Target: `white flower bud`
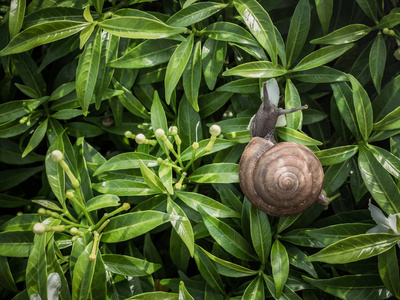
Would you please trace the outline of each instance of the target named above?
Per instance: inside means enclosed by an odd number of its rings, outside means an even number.
[[[135,140],[137,144],[141,144],[145,143],[146,139],[147,138],[143,135],[145,134],[138,134],[137,136],[136,134]]]
[[[42,235],[46,230],[45,226],[41,223],[35,223],[33,227],[33,232],[38,235]]]
[[[62,152],[58,150],[53,150],[51,154],[51,158],[54,162],[58,162],[62,161],[64,157]]]
[[[210,134],[216,136],[217,136],[221,134],[221,130],[220,126],[216,125],[212,125],[209,130]]]
[[[160,128],[155,131],[155,136],[158,138],[163,138],[161,137],[165,136],[165,131],[162,129]]]

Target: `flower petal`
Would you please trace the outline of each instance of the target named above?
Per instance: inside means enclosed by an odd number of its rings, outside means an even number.
[[[266,82],[266,87],[268,92],[269,100],[270,102],[276,106],[278,106],[279,98],[280,93],[278,84],[276,80],[276,79],[273,78],[267,81]],[[261,91],[261,96],[262,94],[262,89]],[[261,98],[263,98],[262,95]]]
[[[370,229],[366,232],[366,234],[379,233],[387,233],[388,231],[388,230],[385,226],[379,225],[376,226]]]
[[[286,119],[285,115],[280,115],[277,120],[276,125],[276,127],[282,127],[286,126]]]
[[[396,214],[390,214],[388,217],[388,222],[391,229],[397,234],[399,234],[398,230],[397,229],[397,225]]]
[[[368,206],[369,211],[370,209],[371,215],[372,217],[377,224],[386,227],[388,230],[390,227],[389,222],[385,215],[383,213],[378,207],[374,205],[370,202]]]

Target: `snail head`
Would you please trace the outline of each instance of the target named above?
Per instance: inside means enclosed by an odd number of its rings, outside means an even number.
[[[250,131],[252,137],[261,137],[265,139],[269,139],[274,141],[274,132],[278,118],[281,114],[282,115],[295,112],[309,107],[306,105],[296,108],[287,109],[283,109],[279,108],[269,100],[269,96],[267,88],[267,82],[263,82],[263,101],[257,112],[255,116],[251,119],[249,127]]]

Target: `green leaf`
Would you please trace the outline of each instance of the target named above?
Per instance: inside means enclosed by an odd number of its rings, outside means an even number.
[[[111,218],[109,223],[106,227],[102,236],[101,241],[108,243],[113,243],[125,241],[136,237],[146,233],[162,224],[177,218],[171,218],[169,214],[157,211],[139,211],[137,212],[129,213]]]
[[[373,43],[370,51],[369,60],[369,66],[371,75],[373,82],[378,94],[381,92],[381,84],[386,62],[386,46],[381,32],[379,32],[376,37]]]
[[[194,300],[194,299],[187,290],[183,281],[182,280],[179,284],[179,299],[182,300]]]
[[[168,132],[168,127],[166,115],[159,96],[157,91],[154,92],[152,107],[151,105],[151,122],[154,133],[157,129],[162,129],[166,135]],[[169,152],[165,144],[161,138],[156,137],[157,141],[164,151],[164,153],[168,154]]]
[[[368,144],[367,146],[374,156],[375,158],[386,170],[387,171],[398,179],[400,179],[400,159],[396,156],[390,152],[382,148]]]
[[[329,245],[339,241],[344,238],[357,235],[363,234],[374,226],[370,224],[360,223],[341,223],[343,224],[338,224],[327,226],[322,228],[307,230],[307,234],[316,239],[325,245]]]
[[[352,85],[354,105],[357,119],[358,127],[364,140],[367,140],[372,130],[373,116],[372,107],[367,93],[358,81],[351,75],[349,75],[351,84]]]
[[[0,171],[0,191],[4,191],[12,188],[23,182],[34,175],[35,174],[43,170],[43,167],[44,166],[40,165],[36,167],[31,167],[14,169],[10,169],[2,171]]]
[[[26,270],[26,283],[28,294],[31,298],[33,294],[37,294],[43,299],[47,299],[47,270],[46,249],[46,234],[41,235],[36,235],[34,240],[34,244],[30,253]]]
[[[398,95],[400,91],[400,74],[392,80],[384,87],[379,95],[374,99],[373,104],[374,119],[376,123],[377,122],[383,119],[387,115],[395,111],[398,107]]]
[[[180,148],[184,149],[192,145],[193,142],[200,140],[203,138],[202,134],[202,130],[198,128],[201,120],[199,114],[193,107],[184,95],[179,104],[177,124],[179,137],[181,138],[182,143]]]
[[[280,298],[287,280],[289,272],[289,260],[287,252],[285,248],[282,243],[281,243],[276,239],[272,245],[271,254],[271,261],[272,273],[276,289],[276,298]]]
[[[22,27],[24,19],[26,5],[26,1],[24,0],[11,0],[10,4],[9,15],[9,28],[10,38],[13,38],[14,36],[18,34],[18,33]]]
[[[142,293],[131,297],[126,299],[127,300],[136,300],[134,299],[143,300],[179,300],[179,297],[177,293],[165,292],[145,292],[147,293]]]
[[[356,0],[358,4],[368,17],[376,23],[378,22],[377,16],[378,6],[376,1],[372,0]]]
[[[213,40],[215,39],[208,38],[204,44],[201,53],[201,60],[204,77],[205,81],[207,85],[210,90],[214,90],[215,86],[218,76],[222,69],[226,58],[227,46],[227,42],[223,41]]]
[[[109,68],[108,63],[114,59],[116,59],[118,54],[118,49],[120,38],[104,31],[101,31],[101,45],[99,69],[94,93],[95,97],[96,107],[97,111],[99,109],[104,96],[111,82],[114,72],[114,68]]]
[[[276,131],[279,137],[288,142],[293,142],[301,144],[307,146],[317,146],[322,145],[322,143],[309,137],[303,133],[287,127],[278,127],[277,126]]]
[[[219,109],[230,99],[233,94],[230,92],[219,92],[215,91],[217,92],[213,92],[199,96],[199,101],[200,115],[203,119],[204,118],[210,115]]]
[[[121,37],[135,39],[158,39],[170,37],[183,32],[187,29],[183,27],[172,27],[165,24],[160,21],[155,19],[151,19],[139,16],[119,16],[114,18],[108,19],[98,23],[98,26],[104,30],[114,35]]]
[[[85,205],[87,212],[94,211],[102,208],[119,206],[120,205],[119,201],[120,201],[119,197],[111,194],[103,194],[105,195],[100,195],[93,198],[88,201]]]
[[[227,163],[215,163],[213,164],[208,164],[201,167],[197,169],[189,176],[189,180],[198,183],[239,183],[238,175],[239,169],[239,164]]]
[[[398,298],[400,294],[400,286],[398,283],[400,282],[399,273],[399,266],[396,253],[396,247],[391,247],[389,250],[378,255],[378,265],[379,273],[380,277],[386,288],[390,291]]]
[[[144,179],[148,186],[153,190],[160,193],[166,192],[164,186],[159,177],[155,174],[141,161],[139,163],[141,172]]]
[[[198,211],[198,207],[201,207],[205,211],[212,216],[222,218],[228,218],[233,217],[238,218],[240,217],[239,213],[222,204],[219,202],[201,194],[190,192],[185,192],[176,190],[176,194],[186,205],[195,210]]]
[[[54,141],[50,146],[47,152],[45,162],[46,173],[49,184],[51,189],[58,200],[61,204],[65,202],[65,176],[64,171],[59,163],[54,162],[51,158],[51,154],[53,150],[58,150],[64,153],[63,135],[61,133]]]
[[[355,112],[354,103],[352,97],[352,92],[349,86],[346,83],[343,82],[339,83],[331,84],[331,86],[336,103],[339,110],[342,118],[345,123],[350,130],[357,139],[360,135],[358,128],[357,122],[357,118]]]
[[[209,258],[202,252],[196,244],[194,258],[199,271],[204,279],[211,288],[224,294],[225,294],[224,288],[223,287],[223,283],[219,275],[215,266]]]
[[[27,53],[21,53],[13,55],[12,60],[18,72],[18,74],[21,78],[24,84],[29,88],[33,90],[32,92],[37,94],[38,96],[42,96],[46,94],[46,84],[42,75],[38,70],[37,64],[35,60]]]
[[[33,111],[48,99],[48,97],[43,97],[38,99],[26,100],[17,100],[6,102],[0,105],[0,123],[2,123],[14,120],[28,114],[29,110]]]
[[[288,228],[299,218],[300,214],[295,215],[286,217],[280,217],[279,220],[277,230],[277,234],[279,234]]]
[[[199,40],[195,45],[188,62],[185,69],[182,77],[183,81],[183,86],[185,93],[186,97],[196,111],[199,111],[198,100],[199,89],[201,81],[202,68],[201,61],[201,43]]]
[[[262,276],[260,273],[260,275],[253,279],[247,287],[242,296],[242,299],[245,300],[249,299],[250,300],[265,299],[264,292],[264,281]]]
[[[92,1],[95,8],[98,13],[101,14],[102,12],[104,1],[105,0],[94,0]]]
[[[392,28],[399,24],[400,24],[400,13],[389,13],[382,18],[376,26],[376,28],[381,29],[388,28]]]
[[[287,73],[287,70],[281,66],[267,61],[261,61],[255,62],[244,63],[222,73],[223,76],[240,76],[250,78],[269,78],[278,77],[283,75]]]
[[[287,66],[290,67],[291,65],[297,58],[301,52],[305,43],[310,27],[310,21],[311,17],[309,0],[302,0],[298,2],[298,3],[291,19],[290,24],[288,35],[286,41],[286,48]]]
[[[167,208],[167,212],[171,215],[175,215],[182,218],[175,220],[171,220],[171,224],[177,233],[183,241],[187,247],[192,258],[194,254],[194,238],[193,229],[191,224],[185,213],[179,205],[178,205],[168,197]]]
[[[258,272],[236,264],[229,261],[224,260],[208,252],[202,248],[198,246],[195,246],[198,248],[202,250],[214,263],[218,271],[218,273],[224,276],[237,278],[238,277],[242,277],[253,276],[258,274]]]
[[[4,223],[0,226],[0,231],[28,231],[32,230],[33,226],[36,222],[40,222],[39,215],[35,214],[22,214],[24,215],[17,216],[11,219]]]
[[[346,161],[356,154],[358,151],[358,146],[356,145],[350,145],[346,146],[341,146],[315,152],[314,153],[320,161],[323,166],[337,164]]]
[[[83,15],[86,21],[90,23],[94,23],[92,22],[94,21],[92,16],[90,12],[90,5],[87,5],[84,10]]]
[[[237,10],[243,19],[244,23],[246,24],[250,31],[257,40],[262,47],[267,51],[270,57],[273,64],[277,64],[277,39],[274,25],[269,15],[259,3],[255,0],[235,0],[234,4]]]
[[[331,294],[341,299],[360,299],[369,300],[386,299],[390,297],[381,282],[379,276],[368,274],[350,275],[342,276],[326,279],[314,279],[304,276],[303,279],[307,282],[313,285],[324,292]]]
[[[287,109],[300,107],[301,105],[301,101],[300,96],[296,87],[289,78],[286,82],[285,93],[285,108]],[[298,111],[287,115],[286,118],[287,126],[290,128],[297,130],[297,129],[301,129],[303,116],[301,111]]]
[[[11,272],[7,257],[1,256],[0,257],[0,286],[5,289],[13,292],[14,293],[18,293],[19,291],[16,286],[13,276]]]
[[[25,123],[26,124],[22,124],[17,120],[7,122],[0,125],[0,138],[7,138],[16,136],[21,134],[25,132],[35,125],[36,121],[37,122],[39,118],[39,116],[37,115],[30,119],[31,123],[29,126]]]
[[[298,268],[305,271],[312,276],[316,278],[318,277],[318,275],[312,263],[310,262],[305,261],[306,257],[307,257],[306,253],[299,249],[299,248],[289,244],[285,246],[288,253],[289,261],[289,263],[297,268]]]
[[[281,235],[280,239],[286,241],[287,241],[295,245],[316,248],[322,248],[326,246],[306,233],[309,231],[305,229],[296,229],[282,235]]]
[[[177,42],[175,41],[163,39],[158,39],[154,40],[147,40],[141,43],[134,48],[125,53],[122,57],[110,61],[107,65],[113,68],[131,68],[135,69],[146,68],[159,65],[163,63],[168,62],[171,56],[177,47]]]
[[[255,206],[251,205],[250,212],[250,231],[253,247],[259,258],[261,264],[265,264],[270,252],[271,246],[271,235],[272,237],[270,225],[267,215],[259,210]]]
[[[237,143],[236,141],[232,141],[224,139],[219,139],[217,138],[214,143],[213,147],[212,148],[210,152],[203,151],[205,147],[206,147],[210,140],[210,139],[201,140],[199,143],[199,147],[196,152],[195,159],[218,152],[236,145]],[[192,145],[184,150],[181,155],[181,160],[184,161],[190,160],[192,156],[193,149]]]
[[[118,98],[121,102],[123,106],[133,114],[141,118],[146,120],[149,119],[149,115],[146,109],[142,103],[134,96],[130,90],[125,87],[119,82],[114,78],[112,80],[114,85],[114,89],[123,91],[123,94],[118,95]]]
[[[125,276],[137,277],[149,275],[153,273],[158,270],[162,266],[141,259],[129,256],[124,255],[112,254],[103,254],[102,257],[107,270],[115,274],[119,274]]]
[[[221,86],[216,89],[217,92],[227,92],[243,94],[258,93],[259,93],[259,80],[257,79],[249,78],[245,78],[243,79],[242,79],[231,81]]]
[[[46,120],[38,126],[34,132],[29,142],[22,155],[22,157],[24,157],[34,149],[37,147],[44,137],[46,133],[47,129],[48,119],[44,119]]]
[[[367,188],[376,202],[378,203],[382,210],[389,214],[400,213],[400,193],[391,176],[377,161],[371,151],[362,145],[359,149],[358,164],[361,174]]]
[[[0,52],[0,56],[3,56],[27,51],[38,46],[56,41],[67,37],[77,33],[90,25],[90,24],[85,22],[67,21],[53,21],[31,26],[15,36],[5,48]]]
[[[337,45],[327,46],[319,49],[311,53],[301,60],[296,66],[293,70],[293,72],[302,71],[315,68],[323,65],[328,63],[342,55],[355,45],[353,44],[346,44],[342,45]]]
[[[79,44],[79,49],[82,49],[85,45],[88,40],[92,34],[95,28],[95,26],[93,23],[91,26],[87,27],[81,31],[80,35],[79,36],[80,43]]]
[[[14,232],[4,232],[0,233],[0,255],[8,257],[27,257],[30,255],[34,242],[34,236],[33,232],[29,231],[20,231]]]
[[[174,52],[170,58],[167,68],[165,78],[165,98],[167,104],[169,104],[171,100],[171,96],[178,82],[181,77],[188,62],[192,51],[194,39],[194,35],[192,34],[176,48]]]
[[[138,181],[134,181],[126,179],[113,179],[115,180],[110,180],[92,184],[92,188],[101,193],[108,194],[113,194],[119,196],[143,196],[157,194],[160,192],[150,189],[146,183]]]
[[[315,254],[308,257],[306,261],[318,261],[333,264],[343,264],[357,261],[369,258],[379,254],[388,250],[396,244],[400,239],[398,235],[383,233],[377,233],[373,234],[362,234],[348,237],[326,247]]]
[[[97,78],[99,69],[101,48],[101,30],[97,29],[86,44],[83,52],[79,59],[76,75],[76,90],[78,99],[83,111],[85,117],[88,113],[88,109],[93,97]]]
[[[156,166],[158,165],[157,158],[151,155],[139,152],[129,152],[127,153],[122,153],[115,156],[111,158],[107,161],[103,163],[100,167],[98,167],[94,173],[94,177],[104,172],[114,171],[119,170],[136,169],[140,168],[140,162],[142,162],[149,167]]]
[[[322,26],[323,32],[325,34],[329,31],[329,26],[333,10],[333,0],[315,0],[315,3],[319,20]]]
[[[252,35],[242,27],[236,24],[228,22],[216,22],[209,25],[201,31],[202,34],[215,40],[231,42],[235,43],[251,45],[255,47],[259,47],[258,42],[254,39]]]
[[[172,195],[174,194],[174,191],[172,177],[172,167],[168,165],[162,164],[159,167],[158,174],[161,181],[169,194]]]
[[[83,111],[78,109],[65,109],[58,111],[50,116],[53,117],[51,118],[62,120],[67,120],[83,115]]]
[[[214,240],[226,251],[236,257],[247,261],[250,260],[257,260],[254,251],[248,242],[234,229],[230,226],[207,213],[205,211],[200,205],[198,209],[203,219],[204,223]]]
[[[323,186],[326,193],[329,196],[333,195],[333,193],[343,185],[347,178],[349,174],[351,168],[350,161],[344,161],[344,162],[336,164],[330,166],[325,173],[324,184]]]
[[[373,129],[376,130],[390,130],[399,129],[400,127],[400,107],[396,108],[396,109],[389,113],[382,119],[378,122],[373,124]]]
[[[373,29],[367,25],[361,24],[351,24],[336,30],[320,38],[314,39],[310,41],[310,43],[317,44],[323,44],[338,45],[350,43],[354,42],[360,39],[369,33]]]
[[[192,25],[205,19],[211,16],[227,6],[227,4],[211,2],[202,2],[200,3],[196,3],[186,7],[180,10],[169,18],[166,23],[171,26],[180,27],[186,27]]]

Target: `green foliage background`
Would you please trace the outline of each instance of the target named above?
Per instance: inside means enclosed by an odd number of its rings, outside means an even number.
[[[399,40],[400,8],[395,0],[307,0],[293,1],[271,0],[196,1],[13,0],[0,2],[0,167],[0,299],[200,299],[373,299],[400,298],[400,287],[397,244],[400,240],[400,158],[400,60]],[[241,193],[238,183],[238,161],[250,137],[247,125],[261,103],[260,85],[270,78],[276,78],[283,96],[280,106],[290,108],[306,104],[310,108],[287,116],[287,125],[276,129],[278,141],[292,141],[308,146],[322,162],[325,174],[324,188],[332,201],[328,208],[316,205],[299,215],[285,218],[270,217],[251,206]],[[52,150],[60,150],[71,173],[65,173],[62,165],[51,161]],[[33,234],[34,223],[41,223],[48,229],[43,235]],[[209,126],[218,124],[223,131],[217,137],[209,134]],[[368,206],[369,201],[379,208],[372,219]],[[64,193],[73,189],[77,199],[69,201]],[[78,226],[83,236],[71,234],[69,228]],[[138,144],[134,138],[143,133],[146,143]],[[76,177],[81,185],[73,187],[71,176]],[[159,127],[168,135],[154,136]],[[127,201],[131,208],[127,213],[121,205]],[[49,210],[44,213],[36,213],[41,206]],[[175,125],[179,136],[169,129]],[[374,233],[366,234],[378,223]]]

